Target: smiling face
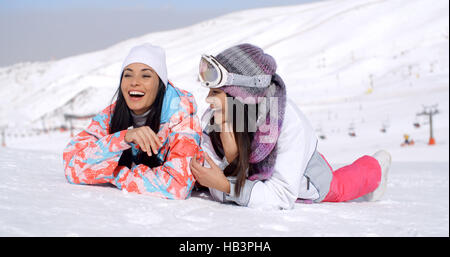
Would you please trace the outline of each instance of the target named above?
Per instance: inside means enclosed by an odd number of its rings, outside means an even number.
[[[159,78],[156,72],[152,68],[147,65],[140,63],[132,63],[125,67],[123,72],[121,86],[121,90],[124,97],[127,105],[135,114],[139,115],[145,113],[151,106],[155,100],[158,90],[159,82]]]
[[[227,111],[226,104],[227,95],[226,94],[223,90],[215,88],[211,88],[213,89],[210,89],[209,93],[206,99],[206,102],[210,104],[210,108],[214,111],[214,120],[216,124],[220,125],[224,125],[226,121],[226,115]]]

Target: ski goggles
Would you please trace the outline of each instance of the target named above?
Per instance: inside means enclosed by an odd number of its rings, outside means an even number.
[[[253,87],[264,88],[269,86],[271,81],[272,77],[271,75],[266,75],[246,76],[234,73],[228,72],[225,67],[218,62],[213,56],[209,55],[202,55],[199,66],[199,79],[202,85],[209,88],[217,88],[221,87],[225,85],[231,85],[249,87]]]

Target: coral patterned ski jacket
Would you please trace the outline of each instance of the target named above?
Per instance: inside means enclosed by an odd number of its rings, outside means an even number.
[[[64,150],[63,159],[66,177],[69,182],[75,184],[93,184],[110,183],[123,190],[171,199],[185,199],[189,197],[195,182],[189,167],[189,161],[196,153],[201,155],[200,141],[201,137],[201,129],[199,120],[196,114],[196,104],[193,96],[189,92],[176,88],[169,82],[164,96],[160,130],[157,134],[163,144],[157,155],[159,159],[163,161],[163,165],[158,167],[150,168],[142,164],[132,166],[130,170],[127,166],[118,166],[119,160],[123,151],[131,148],[134,156],[137,152],[137,145],[125,142],[126,129],[109,135],[109,129],[111,113],[114,109],[115,103],[106,108],[99,114],[93,118],[88,128],[77,135],[71,140]]]

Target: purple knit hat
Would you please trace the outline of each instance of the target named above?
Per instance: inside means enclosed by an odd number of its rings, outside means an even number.
[[[280,77],[276,74],[277,65],[273,57],[267,54],[259,47],[249,44],[241,44],[227,49],[217,55],[215,59],[226,68],[228,72],[247,76],[266,75],[272,75],[272,82],[265,88],[226,85],[220,88],[225,92],[245,104],[252,104],[259,103],[260,115],[254,138],[251,144],[251,152],[249,161],[253,166],[248,175],[250,180],[263,180],[268,178],[272,175],[276,159],[276,147],[281,128],[283,122],[286,102],[286,91],[284,83]]]

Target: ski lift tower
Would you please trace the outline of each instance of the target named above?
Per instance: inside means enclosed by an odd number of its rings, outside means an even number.
[[[72,137],[74,136],[74,132],[75,128],[73,121],[80,120],[88,120],[94,117],[96,115],[94,114],[80,115],[68,114],[64,114],[64,117],[66,122],[69,121],[70,137]]]
[[[354,137],[356,137],[355,126],[354,128],[354,123],[352,122],[349,127],[349,131],[348,132],[349,136]]]
[[[425,115],[429,117],[430,132],[430,136],[428,145],[435,145],[435,140],[433,134],[433,115],[435,115],[439,113],[439,111],[437,108],[437,104],[430,106],[424,106],[423,104],[423,111],[415,115],[420,116]]]

